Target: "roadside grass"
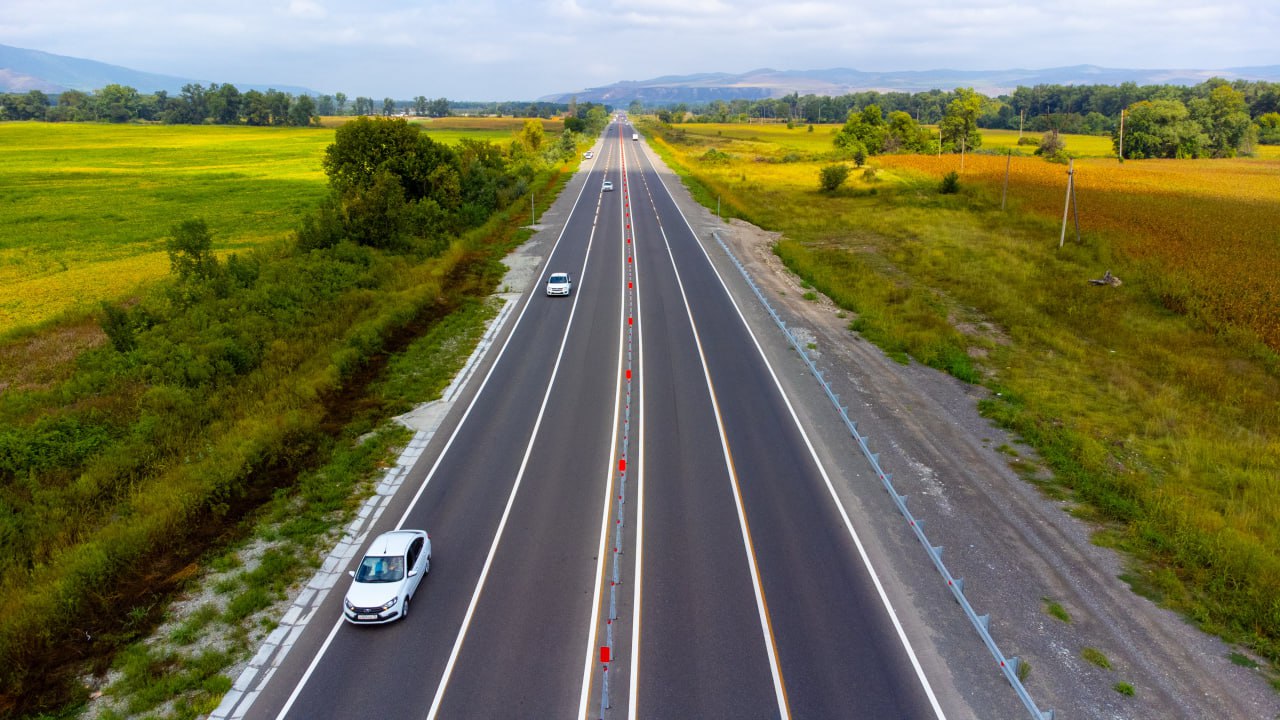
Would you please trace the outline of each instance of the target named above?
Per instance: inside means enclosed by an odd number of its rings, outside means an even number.
[[[1105,670],[1111,670],[1112,666],[1109,660],[1103,652],[1091,647],[1084,647],[1081,651],[1081,655],[1083,659]]]
[[[1045,612],[1051,616],[1065,623],[1071,623],[1071,617],[1064,607],[1060,603],[1045,598]]]
[[[957,195],[937,194],[940,171],[958,168],[958,157],[877,156],[878,193],[856,176],[836,194],[818,192],[818,161],[770,163],[799,146],[764,143],[765,133],[790,139],[787,131],[752,127],[732,133],[688,123],[668,132],[646,126],[652,144],[703,205],[784,234],[774,250],[790,268],[855,317],[851,326],[899,361],[919,361],[993,390],[979,407],[989,418],[1021,435],[1054,474],[1052,484],[1072,493],[1078,513],[1111,527],[1108,543],[1133,554],[1135,588],[1157,587],[1161,603],[1184,612],[1206,630],[1250,645],[1273,662],[1280,660],[1280,343],[1277,296],[1265,294],[1280,281],[1273,239],[1280,206],[1261,198],[1280,196],[1273,160],[1127,162],[1104,191],[1085,192],[1084,178],[1115,164],[1104,160],[1078,162],[1084,243],[1057,247],[1065,167],[1030,158],[1012,160],[1019,173],[1008,212],[1000,212],[1001,157],[970,156]],[[1216,267],[1216,288],[1187,278],[1192,266]],[[1088,285],[1108,269],[1125,281],[1120,289]],[[1177,226],[1213,229],[1207,234],[1183,233],[1175,243],[1160,234]],[[731,157],[728,162],[704,163],[699,159],[711,146]],[[1058,177],[1056,187],[1035,178]]]

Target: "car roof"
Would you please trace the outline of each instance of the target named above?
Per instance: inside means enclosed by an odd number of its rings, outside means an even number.
[[[375,538],[366,554],[371,555],[390,555],[403,554],[414,539],[427,536],[425,532],[418,530],[401,530],[384,533]]]

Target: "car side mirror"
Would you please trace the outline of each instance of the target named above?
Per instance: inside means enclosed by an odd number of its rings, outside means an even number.
[[[350,569],[347,573],[350,577],[354,578],[355,576],[355,571],[351,570]]]
[[[410,570],[408,573],[408,577],[414,577],[418,574],[417,570]]]

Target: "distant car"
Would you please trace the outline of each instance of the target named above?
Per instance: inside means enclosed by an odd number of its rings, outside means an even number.
[[[605,180],[602,186],[602,191],[611,191],[614,189],[611,181]]]
[[[594,155],[593,151],[587,150],[583,155],[584,159],[592,159]]]
[[[568,273],[561,272],[551,273],[548,279],[545,292],[547,296],[567,296],[571,294],[572,288],[572,280]]]
[[[349,573],[353,579],[344,601],[344,618],[352,624],[376,624],[387,623],[407,616],[410,602],[422,579],[429,572],[431,556],[431,542],[428,534],[421,530],[400,530],[384,533],[373,540],[358,569]]]
[[[633,133],[631,139],[634,141],[638,141],[639,138],[638,133]]]

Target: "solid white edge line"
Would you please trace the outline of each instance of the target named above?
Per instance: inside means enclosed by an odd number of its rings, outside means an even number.
[[[580,289],[572,295],[574,299],[552,371],[519,468],[496,532],[475,588],[428,713],[427,720],[434,720],[437,715],[459,654],[479,600],[487,581],[487,577],[501,540],[539,432],[552,391],[556,381],[581,294]],[[585,277],[590,260],[596,225],[593,224],[579,277]],[[560,236],[562,238],[568,223],[567,219]],[[543,276],[547,272],[544,266]]]
[[[616,372],[615,403],[613,411],[614,425],[606,469],[606,492],[604,497],[602,523],[597,555],[598,559],[591,617],[580,696],[580,703],[577,717],[585,720],[589,707],[592,683],[591,678],[595,655],[594,650],[598,640],[598,626],[601,606],[603,601],[602,594],[606,562],[609,525],[614,485],[613,453],[617,449],[623,391],[623,370],[625,354],[626,300],[626,248],[624,227],[622,260],[620,269],[622,284],[621,293],[619,335]],[[619,193],[620,199],[624,193]]]
[[[529,306],[536,294],[536,288],[542,285],[551,263],[550,259],[554,256],[567,230],[567,219],[547,255],[547,259],[525,302],[502,346],[459,422],[435,460],[422,483],[394,528],[400,529],[414,508],[462,429],[492,376],[499,365]],[[338,622],[305,671],[277,716],[277,720],[283,720],[322,659],[343,620],[339,617]],[[590,170],[579,192],[568,215],[572,217],[590,181]]]
[[[661,173],[655,169],[655,174],[664,188],[720,283],[757,350],[789,412],[795,426],[801,435],[815,464],[819,470],[849,534],[858,550],[859,555],[875,586],[878,594],[938,719],[945,720],[945,715],[926,676],[914,650],[843,504],[840,500],[828,473],[817,453],[778,377],[741,310],[702,242],[666,186]]]
[[[635,291],[636,307],[635,312],[637,335],[635,356],[637,365],[637,374],[641,379],[638,401],[633,406],[637,407],[638,433],[638,465],[636,477],[636,526],[632,616],[633,624],[631,647],[631,669],[629,686],[628,717],[637,719],[640,658],[641,609],[643,579],[644,521],[645,436],[644,413],[644,365],[641,312],[638,253],[632,253],[637,258],[632,262],[635,279]],[[632,246],[636,245],[636,217],[632,216]]]
[[[659,226],[667,250],[691,327],[715,417],[727,473],[731,482],[739,523],[752,581],[753,589],[770,667],[779,713],[784,720],[791,717],[769,617],[744,507],[740,494],[739,484],[717,397],[696,323],[664,228]]]

